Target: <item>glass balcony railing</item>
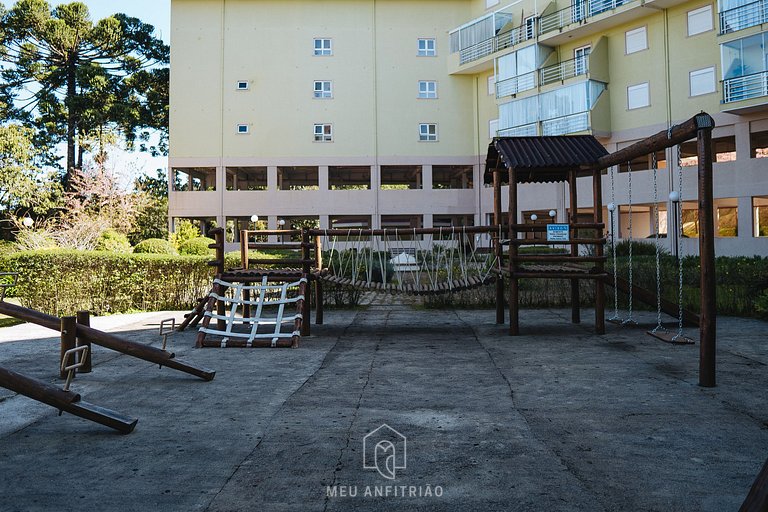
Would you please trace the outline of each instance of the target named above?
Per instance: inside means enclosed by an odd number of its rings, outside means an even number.
[[[576,133],[589,130],[590,126],[589,112],[581,112],[561,117],[500,130],[498,132],[498,136],[509,137],[540,136],[556,136]]]
[[[548,32],[561,29],[573,23],[578,23],[582,22],[588,18],[634,1],[635,0],[572,0],[572,4],[565,8],[550,14],[541,17],[539,21],[539,34],[542,35]]]
[[[759,0],[741,6],[723,11],[719,13],[720,23],[720,35],[726,34],[768,22],[768,0]]]
[[[761,72],[727,79],[723,81],[723,103],[728,103],[756,98],[763,96],[768,96],[768,71]]]
[[[477,60],[501,50],[511,47],[529,39],[533,38],[534,34],[532,27],[519,26],[491,38],[482,41],[459,51],[460,55],[459,60],[460,65]]]

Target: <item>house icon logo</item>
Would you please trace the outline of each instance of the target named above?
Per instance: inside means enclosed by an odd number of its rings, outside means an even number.
[[[407,452],[407,438],[387,424],[383,424],[367,434],[363,439],[363,469],[376,469],[385,479],[395,480],[397,470],[406,468]]]

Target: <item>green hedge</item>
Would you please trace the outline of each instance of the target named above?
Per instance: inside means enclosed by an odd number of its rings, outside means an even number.
[[[175,256],[148,254],[115,254],[100,252],[58,251],[25,251],[0,256],[0,271],[20,272],[18,286],[9,291],[21,300],[22,305],[58,316],[72,314],[79,310],[88,310],[97,314],[122,313],[134,311],[149,311],[187,309],[192,307],[196,299],[207,294],[211,288],[214,270],[206,264],[210,257],[198,256]]]

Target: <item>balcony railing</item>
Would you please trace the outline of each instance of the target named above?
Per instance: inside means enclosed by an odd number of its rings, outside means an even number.
[[[541,127],[542,135],[546,136],[563,135],[584,131],[589,129],[589,112],[583,112],[552,119],[541,122]]]
[[[582,22],[588,18],[628,3],[634,0],[579,0],[570,6],[540,18],[539,23],[539,34],[544,34],[548,32],[561,29],[573,23],[577,23]]]
[[[728,10],[719,13],[720,23],[720,35],[725,34],[762,24],[768,22],[768,0],[758,0],[758,1],[750,3]]]
[[[501,50],[511,47],[532,38],[534,34],[532,29],[523,26],[519,26],[493,37],[461,50],[459,61],[460,65],[477,60]]]
[[[478,60],[495,52],[495,38],[491,38],[464,49],[460,50],[460,65],[477,60]]]
[[[520,75],[503,80],[496,83],[496,98],[502,98],[516,94],[524,91],[533,89],[537,86],[536,79],[538,72],[535,71]]]
[[[588,56],[585,56],[561,62],[557,64],[540,69],[540,81],[541,85],[546,85],[551,83],[560,82],[576,76],[587,74],[589,61]]]
[[[530,123],[532,124],[523,125],[510,128],[504,129],[498,131],[498,136],[510,137],[529,136],[537,136],[539,128],[539,123]]]
[[[768,71],[764,71],[758,73],[727,79],[723,81],[723,103],[729,103],[764,96],[768,96]]]

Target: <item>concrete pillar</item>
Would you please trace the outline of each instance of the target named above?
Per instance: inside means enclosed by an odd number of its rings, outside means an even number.
[[[737,161],[745,160],[749,160],[750,156],[750,123],[748,121],[744,122],[735,123],[734,126],[736,149],[736,155]]]
[[[267,191],[278,191],[277,167],[275,166],[267,166]]]
[[[747,243],[751,243],[747,241],[752,238],[754,234],[752,196],[742,196],[737,198],[737,218],[738,238],[743,239]],[[738,148],[737,150],[737,159],[738,157]]]
[[[329,190],[329,170],[328,166],[318,166],[318,182],[320,191],[325,191]]]
[[[330,229],[330,216],[328,215],[320,215],[319,218],[319,225],[320,229]]]
[[[432,165],[422,165],[422,189],[429,190],[433,189],[433,182]]]

